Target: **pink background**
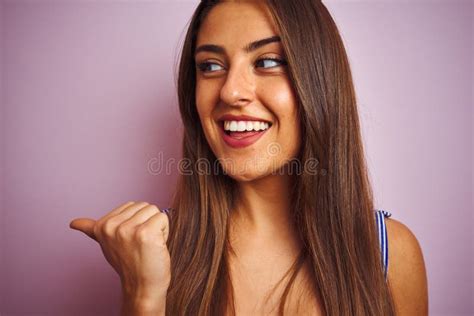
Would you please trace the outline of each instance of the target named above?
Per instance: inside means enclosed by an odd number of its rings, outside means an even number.
[[[69,229],[68,224],[75,217],[99,218],[116,206],[129,200],[144,201],[167,207],[177,172],[175,166],[168,171],[156,172],[156,159],[179,159],[181,130],[174,85],[175,64],[186,25],[198,1],[3,1],[0,6],[1,32],[1,156],[1,218],[0,315],[119,315],[120,285],[118,276],[105,259],[97,243],[79,232]],[[430,315],[473,315],[473,281],[472,186],[473,152],[472,74],[473,6],[470,2],[448,1],[327,1],[346,43],[355,80],[368,158],[376,196],[376,207],[388,210],[415,233],[423,249],[428,273]]]

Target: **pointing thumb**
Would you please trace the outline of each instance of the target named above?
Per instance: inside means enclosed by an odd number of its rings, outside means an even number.
[[[73,220],[72,220],[69,225],[70,228],[73,229],[81,231],[91,238],[97,241],[96,237],[94,233],[94,228],[96,221],[88,218],[78,218]]]

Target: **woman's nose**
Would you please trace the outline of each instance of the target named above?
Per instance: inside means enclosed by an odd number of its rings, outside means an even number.
[[[221,89],[220,94],[221,99],[225,104],[233,106],[240,106],[245,105],[252,102],[255,96],[255,84],[249,69],[245,66],[241,65],[241,66],[230,67],[224,84]]]

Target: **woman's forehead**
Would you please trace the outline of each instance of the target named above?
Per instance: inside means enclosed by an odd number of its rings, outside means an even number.
[[[267,7],[259,2],[249,1],[243,2],[224,2],[217,5],[210,11],[204,20],[198,32],[197,40],[197,44],[220,44],[232,42],[247,43],[257,39],[273,36],[278,34],[277,30]]]

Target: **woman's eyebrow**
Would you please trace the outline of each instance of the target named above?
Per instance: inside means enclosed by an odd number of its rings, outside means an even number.
[[[262,39],[252,42],[248,44],[243,48],[244,52],[249,53],[261,47],[270,43],[277,42],[281,42],[281,38],[278,36],[273,36],[266,38]],[[197,47],[195,51],[195,55],[200,52],[205,51],[220,54],[222,55],[226,54],[225,48],[221,46],[212,44],[205,44],[198,47]]]

